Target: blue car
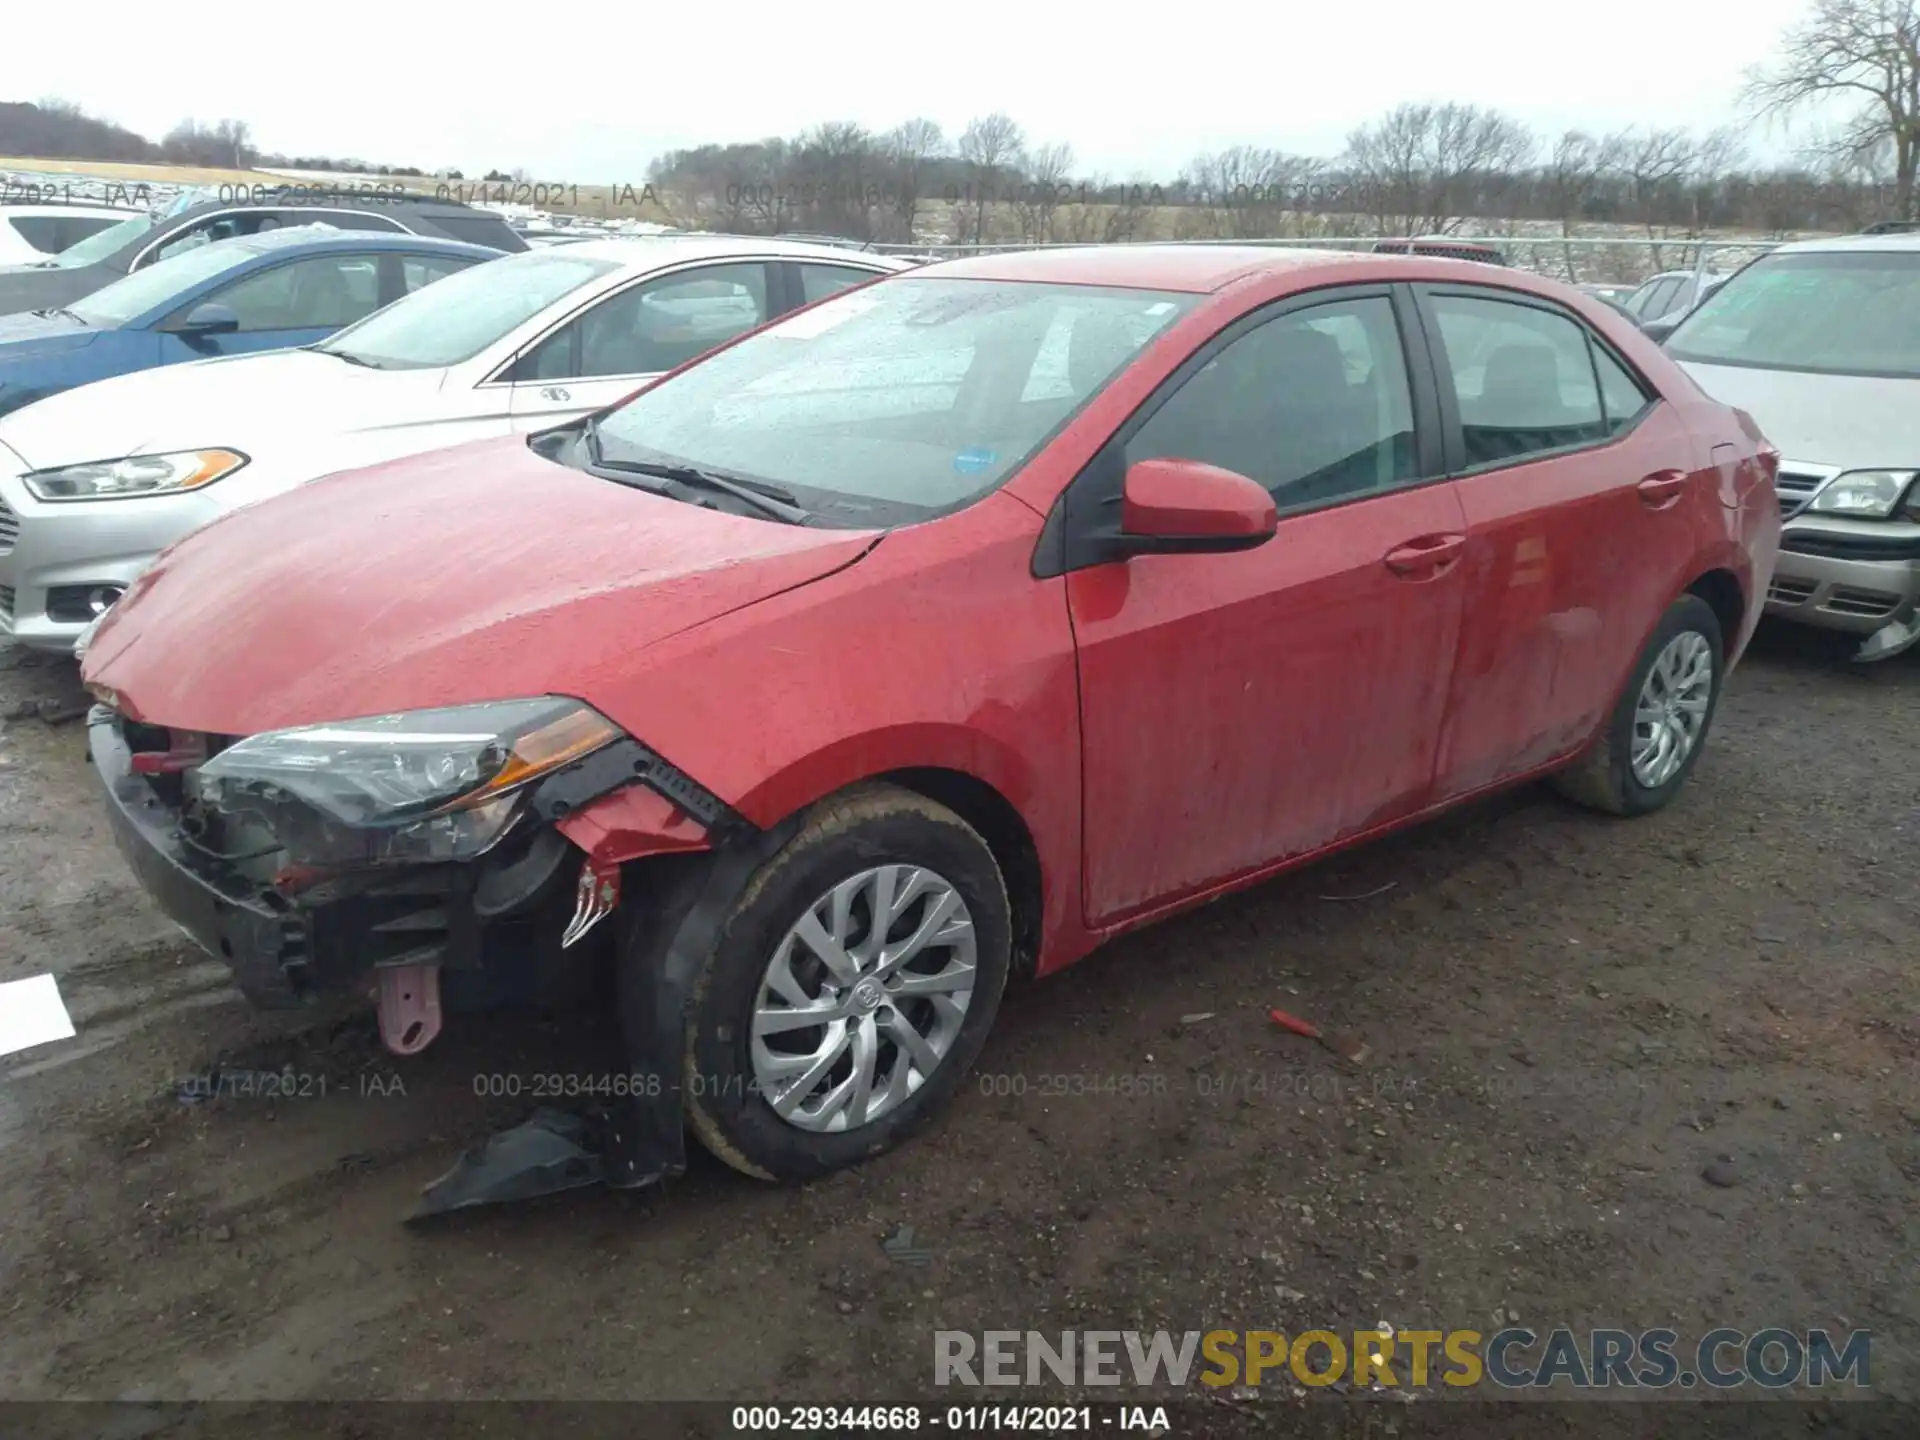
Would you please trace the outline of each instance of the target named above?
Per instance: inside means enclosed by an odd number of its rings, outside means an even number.
[[[205,243],[147,266],[63,307],[0,317],[0,416],[59,391],[122,374],[187,361],[308,345],[421,287],[501,253],[488,247],[426,236],[337,229],[306,224]]]

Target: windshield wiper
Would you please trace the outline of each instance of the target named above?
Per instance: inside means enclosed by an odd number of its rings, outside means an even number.
[[[376,362],[349,352],[328,349],[318,346],[306,347],[315,352],[339,358],[348,363],[366,368],[384,369],[384,366]]]
[[[798,505],[790,494],[775,487],[741,481],[701,467],[680,464],[598,459],[591,464],[594,471],[611,472],[611,477],[628,476],[654,477],[691,488],[729,496],[749,505],[763,513],[791,524],[805,525],[812,519],[811,513]],[[587,437],[590,449],[597,452],[598,442],[589,430]],[[656,493],[653,487],[641,486]]]
[[[29,313],[38,318],[53,318],[64,317],[84,324],[88,323],[82,317],[65,307],[51,307],[43,309],[35,310]]]
[[[594,414],[582,423],[579,437],[591,469],[617,477],[632,475],[655,477],[739,499],[766,514],[793,524],[806,525],[812,517],[791,492],[762,481],[752,481],[684,463],[605,460],[598,428],[600,416]],[[652,493],[664,493],[652,487],[639,487]]]

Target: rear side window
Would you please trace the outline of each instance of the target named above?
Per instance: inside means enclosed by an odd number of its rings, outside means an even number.
[[[463,256],[403,255],[401,264],[404,293],[410,293],[466,268],[475,262],[472,258]]]
[[[1631,425],[1651,406],[1651,400],[1638,379],[1606,350],[1588,338],[1598,381],[1606,428],[1608,435],[1617,434]]]
[[[1649,284],[1636,309],[1642,319],[1658,319],[1674,306],[1679,290],[1684,281],[1678,278],[1668,278]]]
[[[1585,329],[1569,319],[1533,305],[1439,293],[1431,299],[1457,401],[1467,468],[1513,463],[1534,456],[1599,441],[1609,434]]]
[[[437,212],[428,217],[431,228],[457,240],[483,245],[497,250],[517,252],[530,248],[501,217],[481,212],[470,214],[446,214]]]
[[[1304,509],[1386,490],[1418,478],[1412,412],[1405,360],[1390,300],[1373,297],[1332,302],[1282,314],[1239,336],[1183,382],[1126,444],[1127,465],[1154,458],[1183,458],[1216,465],[1250,477],[1271,491],[1279,509]]]
[[[801,264],[796,267],[799,273],[803,304],[810,304],[875,278],[875,272],[838,266],[815,264]]]

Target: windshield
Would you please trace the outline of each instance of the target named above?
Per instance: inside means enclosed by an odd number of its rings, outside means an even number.
[[[475,265],[414,292],[340,332],[314,349],[349,356],[382,369],[443,368],[468,360],[536,314],[592,280],[620,268],[618,263],[547,251],[533,251]]]
[[[1782,254],[1761,258],[1718,287],[1669,337],[1664,347],[1674,359],[1699,363],[1845,375],[1920,378],[1920,249],[1908,253],[1864,251]]]
[[[152,215],[139,215],[114,224],[61,251],[50,259],[49,264],[61,268],[79,268],[94,264],[112,255],[128,244],[144,235],[158,223]]]
[[[96,326],[117,327],[175,299],[179,294],[238,266],[261,253],[258,248],[242,240],[228,240],[197,247],[156,262],[115,281],[67,307],[71,313]]]
[[[915,522],[962,507],[1002,483],[1197,297],[1129,289],[901,276],[834,298],[770,327],[643,392],[602,419],[597,432],[605,458],[693,465],[781,486],[825,519],[860,527]]]

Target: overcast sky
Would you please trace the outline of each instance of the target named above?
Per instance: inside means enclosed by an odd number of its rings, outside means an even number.
[[[397,6],[364,13],[296,5],[213,10],[97,0],[79,12],[57,5],[18,6],[7,22],[9,53],[0,93],[27,101],[56,95],[156,139],[182,117],[245,119],[263,150],[356,156],[424,167],[527,169],[534,180],[637,184],[657,152],[704,141],[751,140],[838,118],[881,128],[924,113],[956,136],[972,116],[1005,109],[1035,142],[1069,141],[1080,173],[1169,177],[1196,153],[1245,142],[1331,156],[1351,129],[1401,101],[1458,99],[1500,108],[1538,128],[1709,127],[1733,120],[1740,77],[1807,8],[1806,0],[1615,0],[1604,6],[1497,0],[1460,5],[1404,0],[1305,6],[1230,0],[1043,6],[1031,0],[969,0],[965,5],[799,6],[740,0],[724,5],[646,5],[580,0],[565,5]],[[1780,156],[1788,141],[1755,133],[1755,153]]]

